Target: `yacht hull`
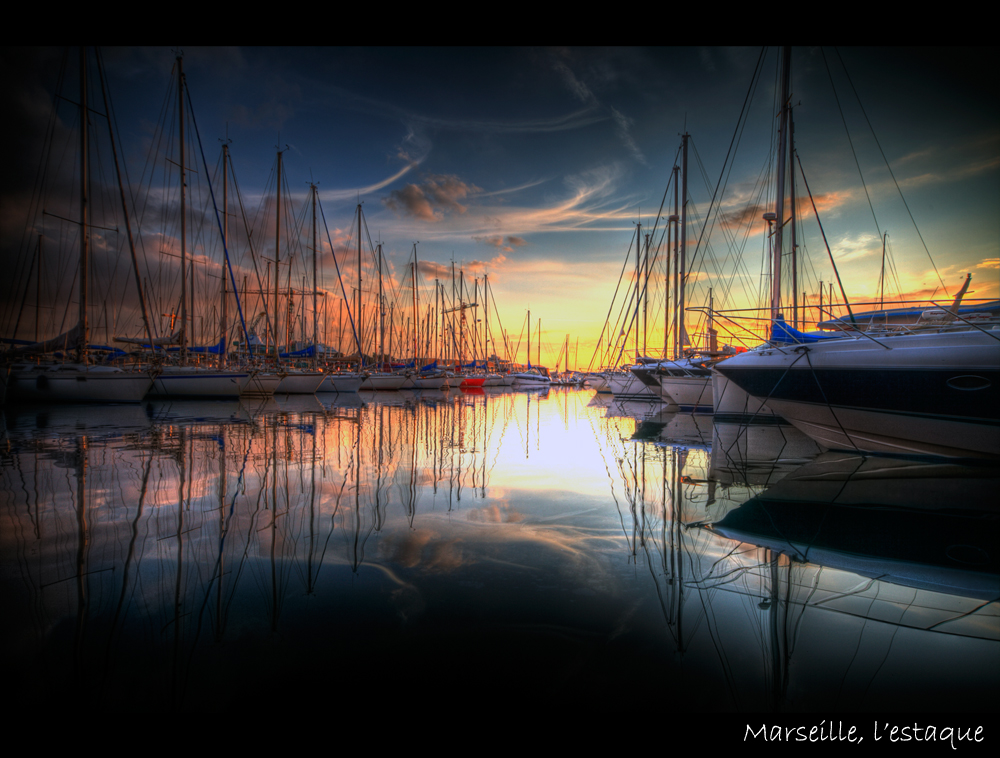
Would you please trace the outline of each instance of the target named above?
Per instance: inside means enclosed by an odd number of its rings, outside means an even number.
[[[715,369],[826,448],[883,453],[986,457],[1000,456],[1000,339],[980,331],[881,336],[877,342],[860,337],[783,350],[765,349],[727,360]]]
[[[547,377],[534,374],[512,374],[513,380],[513,386],[521,388],[528,387],[533,387],[548,388],[551,384],[551,380]]]
[[[661,393],[677,404],[682,412],[689,413],[713,413],[713,391],[711,379],[707,377],[683,377],[661,376],[660,381]]]
[[[608,373],[604,377],[609,391],[613,394],[616,399],[632,399],[652,401],[659,401],[663,399],[659,392],[655,392],[638,378],[630,372]]]

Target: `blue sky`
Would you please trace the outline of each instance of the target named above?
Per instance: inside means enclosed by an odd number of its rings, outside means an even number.
[[[388,267],[399,287],[415,240],[418,244],[424,292],[454,262],[473,277],[488,271],[505,329],[517,336],[528,308],[543,324],[543,361],[552,362],[566,333],[579,340],[584,364],[602,327],[637,220],[648,229],[664,195],[683,131],[693,135],[689,179],[693,218],[705,217],[758,62],[761,71],[718,207],[726,215],[696,258],[688,302],[701,305],[709,287],[728,294],[726,307],[757,305],[764,245],[760,215],[774,199],[772,150],[778,50],[754,48],[183,48],[184,66],[202,137],[215,162],[220,138],[228,135],[241,192],[255,208],[267,192],[279,146],[295,213],[304,207],[310,179],[316,182],[335,246],[343,257],[359,197],[372,235],[382,240]],[[797,147],[849,296],[854,301],[873,298],[881,260],[881,232],[887,232],[895,271],[894,286],[906,297],[954,291],[967,271],[973,272],[976,296],[997,297],[1000,250],[1000,125],[995,53],[990,50],[793,48],[792,79]],[[23,187],[34,176],[42,128],[55,88],[63,50],[6,50],[4,56],[17,150],[2,217],[4,256],[15,262],[27,207]],[[141,174],[168,90],[176,50],[167,48],[119,48],[103,51],[130,177]],[[833,277],[815,222],[806,217],[801,290],[811,291]],[[331,261],[325,262],[322,287],[335,290]],[[653,309],[662,308],[662,277],[655,289]],[[692,221],[688,236],[696,240],[701,228]],[[727,245],[722,226],[734,231]],[[143,261],[150,270],[164,263]]]

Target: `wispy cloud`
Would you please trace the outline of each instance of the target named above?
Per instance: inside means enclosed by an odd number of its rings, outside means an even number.
[[[567,64],[561,60],[557,59],[553,61],[553,68],[560,76],[568,90],[578,99],[582,102],[596,104],[597,100],[590,88],[576,76]]]
[[[553,68],[561,79],[565,87],[579,100],[593,109],[606,112],[615,125],[615,134],[637,162],[647,166],[647,160],[635,141],[631,133],[634,120],[613,106],[601,103],[591,87],[578,76],[574,72],[562,57],[554,57],[552,63]],[[605,74],[604,79],[611,78]]]
[[[630,131],[634,121],[613,107],[609,107],[616,126],[616,134],[636,160],[643,165],[647,165],[646,159],[633,138]]]
[[[872,255],[881,253],[882,245],[880,237],[870,234],[863,234],[853,238],[844,236],[832,246],[831,250],[836,260],[840,263],[848,262]]]
[[[346,89],[326,86],[325,91],[338,98],[344,107],[371,115],[376,115],[397,120],[412,129],[427,127],[441,130],[499,134],[506,133],[536,133],[555,132],[582,128],[608,119],[608,115],[593,106],[569,112],[549,116],[514,119],[478,119],[448,118],[430,115],[411,110],[377,99],[359,95]]]

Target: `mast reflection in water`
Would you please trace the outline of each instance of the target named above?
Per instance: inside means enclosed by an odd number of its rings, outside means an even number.
[[[227,709],[256,691],[308,693],[311,704],[392,691],[494,702],[516,695],[519,701],[660,706],[683,710],[978,709],[992,697],[1000,655],[997,513],[988,509],[997,479],[994,470],[823,454],[795,437],[795,429],[713,429],[710,418],[650,412],[650,406],[610,404],[585,391],[552,389],[546,393],[503,390],[368,394],[243,402],[154,402],[138,407],[5,408],[2,457],[2,573],[6,611],[3,678],[26,707],[65,697],[94,707]],[[765,455],[764,439],[780,441],[775,453]]]

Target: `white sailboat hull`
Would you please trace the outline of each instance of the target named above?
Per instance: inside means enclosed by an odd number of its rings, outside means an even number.
[[[285,374],[275,391],[276,394],[313,394],[317,391],[324,380],[324,376],[322,372],[297,372]]]
[[[361,387],[363,379],[362,375],[340,374],[331,374],[326,377],[320,386],[319,391],[330,391],[340,393],[355,393],[359,391]]]
[[[118,403],[139,403],[153,384],[152,376],[143,372],[128,372],[107,367],[65,365],[51,368],[11,371],[8,380],[7,400],[15,402],[50,403],[82,403],[95,402]]]
[[[208,370],[202,369],[166,367],[155,379],[149,393],[150,397],[184,397],[237,398],[249,378],[249,372]]]
[[[361,389],[366,390],[396,391],[402,388],[407,378],[406,376],[391,374],[371,374],[362,382]]]
[[[282,375],[262,372],[255,372],[250,375],[241,392],[242,395],[257,396],[270,396],[274,394],[282,379]]]
[[[414,377],[413,380],[415,389],[426,390],[440,390],[447,382],[447,377],[443,376],[437,377]]]

